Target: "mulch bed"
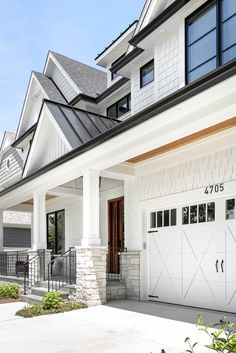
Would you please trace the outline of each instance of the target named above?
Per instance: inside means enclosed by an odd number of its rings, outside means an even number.
[[[16,302],[20,302],[21,300],[21,298],[16,299],[10,298],[0,298],[0,304],[12,303]]]

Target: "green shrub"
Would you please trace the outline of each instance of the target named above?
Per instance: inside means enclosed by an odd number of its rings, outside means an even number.
[[[236,352],[236,325],[224,318],[213,324],[208,324],[203,327],[199,328],[199,331],[203,331],[207,335],[209,339],[209,344],[204,346],[212,351],[219,353],[232,353]],[[188,343],[189,349],[185,352],[191,353],[195,353],[195,346],[199,344],[196,342],[192,345],[191,340],[188,336],[185,340],[186,343]],[[197,324],[199,325],[203,325],[203,318],[199,318]],[[216,330],[211,330],[214,328]]]
[[[26,318],[30,318],[35,316],[46,315],[50,314],[61,313],[79,309],[82,309],[86,307],[86,305],[82,303],[78,302],[66,302],[58,305],[58,307],[53,309],[45,309],[42,303],[31,306],[28,306],[18,311],[17,311],[16,315],[19,316]]]
[[[49,310],[58,308],[59,306],[62,302],[62,294],[59,292],[50,292],[46,294],[42,300],[43,307],[45,310]]]
[[[19,296],[19,285],[15,283],[11,283],[13,284],[0,284],[0,298],[12,298],[17,299]]]

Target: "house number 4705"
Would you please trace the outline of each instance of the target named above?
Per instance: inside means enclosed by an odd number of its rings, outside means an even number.
[[[205,194],[210,194],[214,193],[223,192],[224,190],[224,184],[222,183],[218,184],[216,184],[207,186],[205,189]]]

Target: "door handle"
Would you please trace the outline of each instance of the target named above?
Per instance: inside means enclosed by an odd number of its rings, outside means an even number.
[[[224,260],[222,259],[221,264],[221,268],[223,274],[224,272]]]
[[[218,268],[219,260],[217,259],[215,264],[216,270],[217,274],[218,272]]]

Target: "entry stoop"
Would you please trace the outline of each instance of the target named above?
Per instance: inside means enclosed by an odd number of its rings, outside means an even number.
[[[127,298],[127,294],[126,287],[125,283],[124,283],[117,281],[107,281],[106,293],[107,297],[107,301],[120,300],[125,299]]]
[[[22,298],[23,302],[25,302],[29,304],[36,304],[40,302],[41,302],[42,298],[48,293],[48,289],[47,288],[42,286],[37,286],[39,287],[33,287],[31,290],[31,294],[23,295]],[[63,293],[61,290],[62,298],[64,299],[68,299],[69,293],[63,291]]]

